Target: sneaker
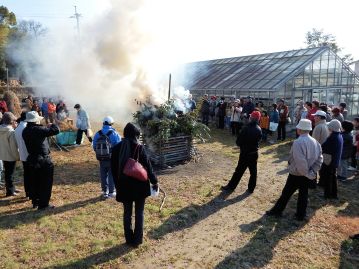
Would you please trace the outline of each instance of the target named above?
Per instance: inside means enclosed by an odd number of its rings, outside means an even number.
[[[221,186],[221,190],[224,191],[228,191],[232,192],[235,190],[231,188],[227,185],[223,186]]]
[[[114,193],[109,193],[108,196],[110,198],[115,198],[116,196],[116,192],[112,192]]]
[[[104,193],[103,192],[102,197],[105,199],[109,198],[109,194],[108,193]]]
[[[350,166],[348,168],[349,171],[357,171],[357,168]]]

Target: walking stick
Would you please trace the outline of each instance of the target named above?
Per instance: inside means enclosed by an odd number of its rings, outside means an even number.
[[[166,193],[163,189],[159,187],[159,191],[164,194],[164,196],[161,203],[159,210],[160,213],[162,209],[166,198]]]

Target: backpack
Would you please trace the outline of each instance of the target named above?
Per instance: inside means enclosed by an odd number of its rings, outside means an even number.
[[[103,133],[101,129],[98,133],[99,133],[99,137],[96,142],[95,149],[96,156],[97,160],[102,161],[108,161],[111,159],[112,147],[111,142],[109,136],[114,132],[111,130],[106,134]]]

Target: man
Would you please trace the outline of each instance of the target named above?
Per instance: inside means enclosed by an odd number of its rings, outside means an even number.
[[[327,116],[325,112],[320,110],[318,110],[314,115],[313,113],[315,123],[315,127],[312,134],[312,137],[317,140],[320,144],[321,145],[325,142],[329,135],[329,131],[326,122],[326,118]]]
[[[53,181],[54,167],[50,155],[50,150],[47,138],[58,134],[60,130],[55,124],[50,124],[46,127],[41,125],[40,123],[43,117],[39,116],[37,112],[31,111],[26,113],[26,119],[27,125],[22,134],[25,144],[29,154],[27,161],[29,170],[30,186],[30,195],[32,199],[33,207],[34,208],[38,207],[38,210],[51,209],[55,207],[49,204],[51,196]]]
[[[271,210],[267,211],[266,214],[270,216],[281,216],[290,198],[296,190],[299,190],[296,215],[295,216],[297,220],[301,221],[305,219],[308,199],[308,187],[315,184],[316,175],[322,164],[323,158],[320,144],[308,134],[312,129],[311,121],[307,119],[301,119],[298,125],[296,126],[299,138],[295,140],[290,151],[290,155],[288,163],[289,165],[289,174],[285,186],[279,199]]]
[[[210,111],[210,104],[208,100],[208,94],[204,94],[202,104],[201,110],[202,118],[202,123],[208,126],[209,117]]]
[[[29,171],[27,163],[28,152],[24,141],[22,135],[23,131],[27,125],[27,122],[25,122],[26,116],[26,112],[22,112],[19,120],[19,124],[15,130],[15,136],[19,150],[20,160],[22,162],[23,166],[23,173],[24,183],[25,195],[31,199],[30,192],[30,188],[29,183],[30,185],[29,175]]]
[[[225,125],[225,121],[224,121],[226,114],[227,102],[225,102],[225,98],[223,95],[220,99],[219,103],[217,104],[218,110],[218,122],[219,120],[218,127],[220,129],[224,129]]]
[[[103,125],[102,129],[95,134],[93,141],[93,148],[96,154],[96,157],[99,161],[100,166],[101,186],[104,198],[116,197],[116,194],[113,177],[111,170],[111,158],[112,148],[116,145],[121,141],[121,137],[112,126],[114,123],[113,117],[108,116],[103,119]]]
[[[262,137],[262,132],[259,126],[259,123],[261,115],[259,111],[253,111],[250,116],[249,122],[246,126],[242,128],[237,138],[236,143],[240,148],[240,154],[238,164],[233,175],[231,179],[227,185],[220,188],[224,191],[232,191],[236,188],[240,181],[246,169],[249,168],[250,173],[250,177],[247,192],[252,194],[256,186],[257,174],[257,165],[258,155],[259,143]]]
[[[77,104],[73,107],[77,110],[77,115],[76,126],[78,129],[77,133],[76,144],[77,146],[81,145],[83,133],[85,133],[90,143],[92,143],[92,138],[89,134],[89,130],[91,127],[90,125],[88,113],[84,110],[82,108],[80,105],[81,104]]]
[[[285,103],[284,99],[280,99],[278,103],[279,119],[278,127],[277,131],[278,137],[277,135],[277,140],[282,140],[283,142],[286,138],[286,126],[289,114],[288,106],[285,105]]]
[[[41,106],[41,109],[43,117],[45,118],[46,124],[48,124],[49,117],[48,110],[48,100],[47,98],[43,98],[43,102]]]
[[[190,95],[189,93],[188,98],[186,102],[186,108],[191,112],[193,112],[196,108],[196,103],[193,99],[193,97],[191,93]]]
[[[15,188],[13,181],[13,176],[15,169],[16,165],[16,161],[19,160],[19,154],[15,136],[15,129],[17,125],[16,118],[11,112],[5,112],[2,119],[2,124],[0,127],[0,160],[2,160],[5,172],[5,179],[6,195],[7,197],[12,196],[16,196],[19,191]]]
[[[255,107],[254,103],[252,102],[252,98],[249,96],[248,96],[245,101],[243,105],[243,107],[242,114],[244,118],[248,119],[252,112],[254,111]]]

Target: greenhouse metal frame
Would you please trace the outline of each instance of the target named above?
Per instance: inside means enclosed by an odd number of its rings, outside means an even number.
[[[267,106],[281,98],[285,99],[293,112],[296,104],[299,100],[308,101],[316,100],[329,104],[338,105],[341,101],[348,104],[349,115],[359,115],[359,78],[342,59],[328,47],[318,47],[296,50],[213,60],[190,63],[185,66],[186,87],[197,99],[204,94],[229,97],[233,96],[240,97],[251,96],[257,100],[263,101]]]

